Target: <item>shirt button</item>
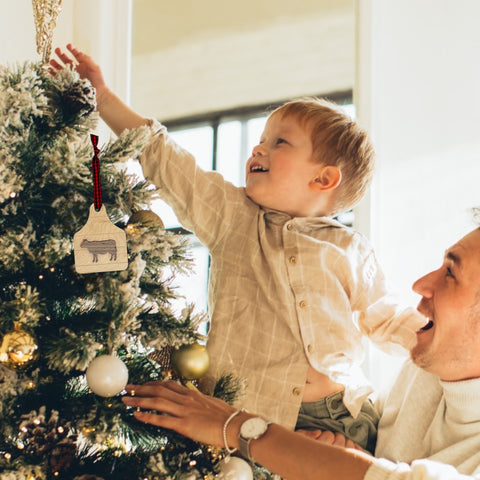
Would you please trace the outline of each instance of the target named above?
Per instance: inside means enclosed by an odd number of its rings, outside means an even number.
[[[310,343],[307,347],[307,349],[308,353],[312,353],[313,351],[313,347]]]
[[[299,304],[300,308],[305,308],[307,306],[307,302],[303,300],[299,302]]]
[[[290,256],[289,260],[292,265],[295,265],[297,263],[297,259],[296,256]]]
[[[287,230],[291,231],[293,229],[293,225],[290,223],[288,223],[286,227],[287,229]]]
[[[292,391],[293,395],[295,396],[299,396],[301,393],[301,388],[297,387],[295,387]]]

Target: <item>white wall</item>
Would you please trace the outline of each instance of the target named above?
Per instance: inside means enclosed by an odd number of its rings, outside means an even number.
[[[41,57],[37,52],[36,48],[35,31],[32,2],[31,0],[0,0],[0,44],[2,47],[0,50],[0,65],[13,64],[29,60],[34,61],[40,61]],[[62,11],[59,16],[57,22],[57,26],[54,32],[54,39],[53,44],[57,46],[57,42],[64,43],[65,39],[70,37],[73,27],[73,6],[72,2],[67,0],[63,2]]]
[[[201,3],[201,7],[193,9],[195,2],[178,3],[167,6],[161,2],[142,0],[133,4],[134,17],[133,28],[134,52],[132,63],[132,107],[146,115],[152,115],[162,119],[169,119],[243,106],[276,102],[292,97],[349,90],[353,89],[355,60],[354,35],[355,31],[354,0],[321,0],[298,2],[296,6],[290,0],[246,1],[233,5],[220,0],[207,0]]]
[[[373,136],[378,154],[379,164],[369,206],[363,206],[371,212],[371,224],[367,226],[387,274],[399,288],[404,299],[416,304],[419,298],[411,292],[410,287],[415,279],[440,265],[445,249],[474,227],[468,209],[480,204],[480,65],[477,58],[480,51],[480,32],[478,25],[480,2],[475,0],[359,0],[358,25],[357,87],[355,93],[359,116]]]
[[[72,43],[82,50],[92,55],[102,67],[103,72],[109,84],[120,97],[127,101],[129,100],[131,71],[131,0],[63,0],[54,33],[52,47],[64,47],[68,43]],[[7,47],[0,49],[0,65],[10,65],[27,61],[40,61],[42,56],[37,53],[32,0],[0,0],[0,45]],[[101,142],[110,138],[110,131],[100,122],[97,133],[101,136]]]

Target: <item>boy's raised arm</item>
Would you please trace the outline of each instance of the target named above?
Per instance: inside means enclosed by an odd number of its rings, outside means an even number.
[[[55,52],[60,62],[53,58],[50,62],[50,70],[52,74],[68,65],[73,65],[82,78],[88,79],[96,89],[97,103],[97,107],[101,117],[112,130],[115,134],[119,135],[126,129],[131,129],[146,125],[148,120],[139,115],[123,102],[115,93],[110,90],[105,82],[101,69],[98,64],[95,63],[92,58],[74,47],[68,43],[67,48],[71,56],[59,48],[55,48]]]

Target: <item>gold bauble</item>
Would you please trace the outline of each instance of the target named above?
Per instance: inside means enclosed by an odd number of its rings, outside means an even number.
[[[36,338],[31,334],[20,327],[16,325],[14,331],[8,333],[4,335],[0,348],[0,363],[12,369],[22,369],[29,366],[38,359],[39,353],[39,349]]]
[[[165,228],[162,220],[157,214],[150,210],[141,210],[133,213],[130,217],[127,224],[127,228],[135,229],[137,227],[149,227],[154,226],[163,229]]]
[[[209,361],[209,356],[205,346],[197,343],[194,343],[189,345],[184,345],[172,352],[171,357],[171,367],[182,379],[189,380],[195,380],[201,378],[208,370],[210,362]]]

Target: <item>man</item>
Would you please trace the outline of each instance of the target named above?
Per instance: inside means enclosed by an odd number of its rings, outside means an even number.
[[[261,420],[250,421],[257,416],[246,412],[237,412],[230,406],[216,399],[186,389],[172,382],[126,387],[130,391],[135,390],[135,397],[124,397],[124,404],[168,413],[161,415],[139,411],[134,414],[141,421],[172,429],[201,442],[229,448],[241,448],[243,453],[272,471],[290,480],[326,479],[341,480],[419,479],[453,480],[480,479],[480,228],[476,228],[447,250],[441,267],[416,281],[412,288],[422,296],[417,310],[430,320],[423,329],[417,332],[417,343],[411,351],[411,360],[407,361],[390,393],[378,406],[381,417],[375,458],[356,449],[340,448],[320,442]]]

